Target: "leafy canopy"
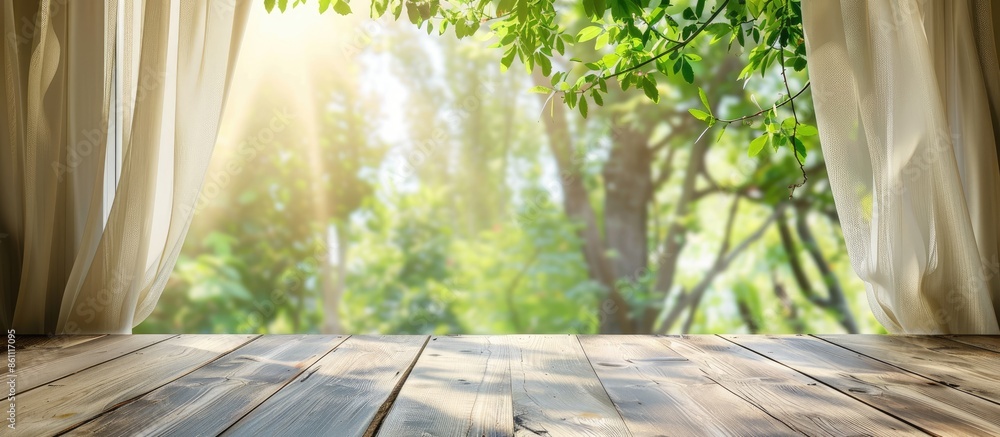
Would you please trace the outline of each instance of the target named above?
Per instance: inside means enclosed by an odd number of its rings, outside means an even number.
[[[785,88],[784,97],[757,112],[734,118],[721,118],[713,112],[708,96],[700,92],[702,107],[688,111],[708,127],[736,123],[752,126],[762,132],[749,144],[748,155],[755,156],[767,145],[775,150],[790,146],[801,170],[807,151],[800,137],[816,135],[816,128],[801,124],[794,108],[794,101],[810,84],[793,91],[788,80],[789,71],[803,71],[807,64],[799,0],[719,0],[711,3],[706,0],[585,0],[581,2],[558,3],[552,0],[373,0],[369,13],[373,20],[387,15],[399,20],[405,10],[407,19],[419,28],[443,35],[450,27],[457,38],[465,38],[480,32],[490,32],[495,40],[494,47],[503,52],[500,68],[506,70],[518,59],[529,73],[539,70],[550,84],[535,86],[531,91],[560,96],[565,104],[587,117],[590,104],[603,105],[610,81],[616,83],[623,90],[638,89],[654,102],[659,102],[658,80],[674,80],[694,84],[701,59],[695,49],[698,44],[726,44],[731,53],[747,53],[746,64],[737,79],[746,79],[755,74],[771,75],[777,66]],[[320,13],[329,9],[346,16],[352,12],[348,0],[317,0]],[[264,0],[267,11],[288,9],[288,0]],[[787,105],[790,113],[782,117],[778,109]],[[292,7],[303,5],[307,0],[292,0]],[[789,187],[792,192],[806,180],[804,169],[802,182]]]

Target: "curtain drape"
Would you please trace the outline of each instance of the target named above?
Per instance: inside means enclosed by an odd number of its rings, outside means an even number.
[[[830,180],[852,267],[866,283],[869,302],[876,317],[890,332],[923,334],[958,333],[999,334],[1000,266],[997,229],[1000,222],[1000,170],[997,159],[998,70],[990,1],[900,0],[803,1],[803,18],[816,116]]]
[[[46,1],[4,1],[1,20],[5,38],[2,55],[4,70],[2,114],[7,124],[0,141],[0,310],[5,328],[13,327],[21,333],[127,333],[149,314],[165,285],[194,214],[193,206],[207,171],[250,2],[197,0],[76,2]],[[109,144],[121,143],[119,179],[112,198],[104,184],[116,158],[106,160]]]

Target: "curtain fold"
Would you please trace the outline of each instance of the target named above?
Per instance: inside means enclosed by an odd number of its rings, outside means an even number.
[[[1000,223],[1000,181],[996,137],[998,94],[997,58],[990,1],[849,0],[839,1],[814,0],[803,2],[803,20],[817,120],[833,193],[853,268],[866,283],[869,302],[876,318],[891,332],[921,334],[999,334],[1000,265],[997,228]]]
[[[176,261],[211,155],[250,2],[207,2],[194,0],[103,2],[46,2],[5,2],[1,21],[6,39],[3,50],[5,103],[1,109],[8,125],[0,144],[0,309],[5,327],[15,327],[19,333],[127,333],[150,313]],[[116,171],[105,163],[109,139],[121,142],[120,172],[113,200],[105,192],[106,173]]]

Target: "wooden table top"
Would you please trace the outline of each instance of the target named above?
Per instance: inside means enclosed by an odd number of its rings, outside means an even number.
[[[1000,435],[1000,336],[935,337],[860,335],[781,336],[722,335],[684,336],[588,336],[566,335],[458,336],[187,335],[108,335],[98,336],[17,337],[7,360],[14,359],[14,429],[4,428],[9,435],[86,435],[381,436],[512,436],[807,435]]]

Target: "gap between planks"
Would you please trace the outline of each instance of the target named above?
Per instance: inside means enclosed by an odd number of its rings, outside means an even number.
[[[938,382],[928,381],[923,377],[871,357],[812,336],[792,335],[724,335],[723,338],[811,378],[840,392],[932,435],[1000,435],[1000,425],[993,418],[996,414],[996,406],[989,402]]]

